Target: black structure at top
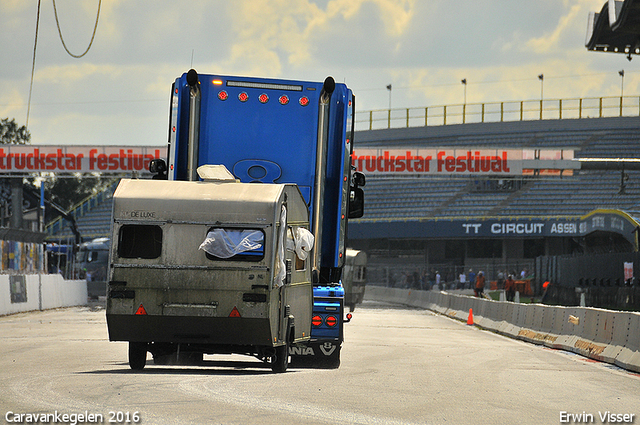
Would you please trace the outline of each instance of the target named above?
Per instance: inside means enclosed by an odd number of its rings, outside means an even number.
[[[626,54],[630,61],[632,54],[640,54],[640,0],[626,0],[622,1],[610,0],[603,5],[599,13],[594,12],[590,13],[589,17],[586,40],[586,47],[590,50]]]

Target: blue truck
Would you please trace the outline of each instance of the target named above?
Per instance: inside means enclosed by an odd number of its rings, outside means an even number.
[[[262,301],[271,304],[278,323],[285,321],[284,329],[296,329],[297,333],[285,331],[286,337],[268,334],[273,343],[265,344],[263,335],[255,335],[256,344],[246,339],[240,345],[230,341],[220,344],[210,337],[205,344],[189,338],[181,340],[179,335],[188,334],[189,321],[180,321],[181,329],[172,340],[153,341],[160,336],[145,333],[149,323],[140,325],[138,333],[131,331],[131,320],[150,320],[133,316],[140,312],[142,298],[159,304],[175,306],[166,310],[167,314],[191,316],[204,311],[212,317],[222,314],[198,300],[180,304],[158,292],[154,296],[144,292],[154,285],[137,283],[150,273],[136,275],[133,270],[148,266],[135,264],[135,258],[129,256],[120,262],[118,243],[112,245],[107,317],[111,340],[130,341],[130,365],[141,369],[143,352],[151,352],[161,362],[181,351],[201,359],[201,353],[240,352],[271,360],[275,371],[284,371],[289,358],[282,360],[283,344],[293,363],[332,368],[339,367],[344,323],[351,319],[344,309],[344,291],[340,279],[345,260],[348,219],[362,217],[364,210],[364,176],[352,168],[354,97],[350,89],[329,77],[323,82],[313,82],[202,74],[192,69],[174,81],[171,99],[168,158],[152,161],[150,168],[155,180],[176,181],[173,187],[149,186],[147,190],[179,197],[200,191],[212,200],[208,231],[219,225],[227,232],[245,230],[247,219],[230,218],[230,210],[236,209],[238,215],[246,214],[252,199],[244,199],[242,193],[252,196],[256,185],[265,191],[274,185],[286,185],[274,199],[274,211],[285,207],[287,196],[295,211],[297,192],[308,215],[308,226],[301,217],[297,227],[275,218],[263,218],[263,241],[287,239],[287,251],[297,251],[299,240],[307,240],[309,259],[297,254],[287,259],[285,284],[298,271],[307,270],[312,304],[289,302],[294,297],[304,297],[303,290],[277,295],[274,290],[283,291],[288,287],[276,278],[263,285],[251,285],[252,289],[265,290],[266,296],[244,292],[241,296],[247,309]],[[150,226],[152,221],[162,214],[132,205],[126,188],[144,194],[145,190],[128,183],[114,194],[114,241],[123,240],[122,232],[132,231],[127,226]],[[178,182],[207,183],[201,168],[212,165],[223,166],[234,182],[215,190],[191,185],[177,188]],[[265,247],[256,258],[250,249],[240,254],[251,259],[262,258],[267,276],[278,269],[278,248],[274,245],[273,265],[267,261],[271,251]],[[290,233],[307,231],[311,238],[271,235],[269,229]],[[195,274],[207,268],[215,275],[220,267],[196,263],[191,266]],[[173,269],[185,266],[164,264],[158,247],[158,262],[147,267]],[[224,305],[218,298],[230,296],[231,292],[218,292],[214,301],[207,298],[207,305]],[[162,226],[181,222],[173,215]],[[230,267],[244,270],[241,263],[227,263]],[[294,303],[299,307],[295,317],[289,310]],[[301,274],[296,287],[303,287],[305,278]],[[216,204],[225,209],[225,214],[218,215]],[[237,278],[237,273],[221,277],[228,280]],[[188,284],[180,289],[183,293],[190,292]],[[212,322],[200,322],[197,326],[209,326]],[[298,332],[309,327],[310,333]],[[273,330],[282,325],[273,323]],[[169,326],[178,321],[165,322]]]

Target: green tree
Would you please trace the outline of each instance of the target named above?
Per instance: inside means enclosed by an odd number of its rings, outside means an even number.
[[[9,120],[9,118],[4,118],[0,120],[0,144],[26,144],[30,143],[31,136],[29,132],[25,126],[18,126],[14,119]]]

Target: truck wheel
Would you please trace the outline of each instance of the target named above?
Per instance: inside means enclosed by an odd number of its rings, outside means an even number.
[[[141,370],[145,367],[146,363],[147,352],[148,344],[139,342],[129,342],[129,349],[128,353],[130,369],[135,370]]]
[[[289,359],[288,344],[286,343],[283,345],[275,348],[275,355],[271,357],[271,367],[273,372],[278,373],[285,373],[288,367]]]

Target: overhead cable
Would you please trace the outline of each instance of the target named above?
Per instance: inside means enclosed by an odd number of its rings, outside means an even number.
[[[85,51],[81,55],[76,55],[70,52],[65,43],[61,30],[57,12],[56,4],[55,0],[53,0],[53,5],[55,18],[60,38],[64,48],[69,55],[75,58],[80,58],[87,54],[91,47],[94,40],[97,29],[99,18],[101,6],[101,0],[99,0],[97,14],[92,36],[89,44]]]
[[[40,12],[41,0],[38,0],[37,7],[37,14],[34,45],[33,51],[32,66],[31,74],[30,85],[28,100],[26,122],[25,126],[28,130],[28,126],[30,110],[31,99],[35,69],[36,55],[37,40],[38,36],[39,22]]]

